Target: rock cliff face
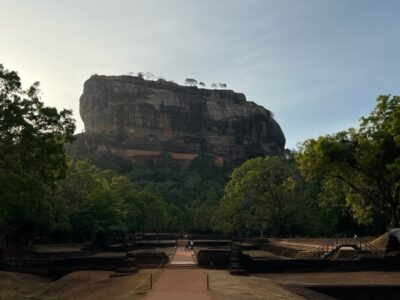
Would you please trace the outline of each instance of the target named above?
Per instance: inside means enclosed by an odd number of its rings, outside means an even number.
[[[182,86],[166,81],[147,81],[139,77],[125,76],[102,76],[94,75],[85,82],[83,94],[80,99],[80,113],[85,125],[85,133],[79,136],[77,143],[82,145],[93,155],[104,153],[109,153],[133,160],[155,159],[166,154],[177,160],[190,161],[201,153],[212,155],[218,164],[239,162],[253,156],[283,150],[285,145],[285,137],[278,123],[274,120],[271,112],[252,102],[246,101],[245,95],[228,90],[213,90]]]

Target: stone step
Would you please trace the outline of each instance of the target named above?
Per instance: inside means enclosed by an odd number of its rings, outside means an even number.
[[[165,266],[167,267],[165,268],[170,269],[197,269],[200,267],[196,264],[169,264]]]

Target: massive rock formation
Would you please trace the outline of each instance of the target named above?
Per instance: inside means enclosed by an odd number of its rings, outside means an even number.
[[[177,160],[190,161],[201,153],[212,155],[218,164],[240,162],[249,157],[276,152],[284,149],[285,137],[278,123],[274,120],[271,112],[252,102],[246,101],[245,95],[228,90],[220,90],[200,89],[196,87],[186,87],[162,80],[148,81],[138,77],[128,76],[102,76],[94,75],[85,82],[83,94],[80,99],[80,113],[85,125],[85,133],[79,135],[76,145],[84,147],[92,156],[107,152],[133,160],[152,159],[167,155]]]

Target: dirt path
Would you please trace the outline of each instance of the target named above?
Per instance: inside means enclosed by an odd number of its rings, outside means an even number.
[[[152,290],[150,290],[145,298],[147,300],[189,300],[211,300],[212,298],[206,286],[206,275],[200,268],[199,270],[192,255],[192,251],[185,251],[183,247],[178,247],[172,260],[165,270],[160,275],[154,284]]]
[[[259,278],[251,275],[247,276],[232,276],[225,270],[207,270],[210,282],[210,289],[213,299],[220,300],[306,300],[304,298],[284,289],[278,284],[264,278]]]

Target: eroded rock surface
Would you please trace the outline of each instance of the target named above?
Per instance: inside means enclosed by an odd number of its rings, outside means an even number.
[[[169,155],[176,160],[189,161],[201,153],[212,155],[218,164],[242,161],[249,157],[283,150],[285,145],[285,137],[279,125],[274,119],[271,112],[261,106],[246,100],[245,95],[228,90],[214,90],[180,86],[174,83],[165,81],[147,81],[139,77],[127,76],[102,76],[94,75],[85,82],[83,94],[80,99],[80,113],[85,125],[85,133],[79,135],[76,144],[92,155],[110,152],[109,153],[133,160],[157,158],[164,155]]]

